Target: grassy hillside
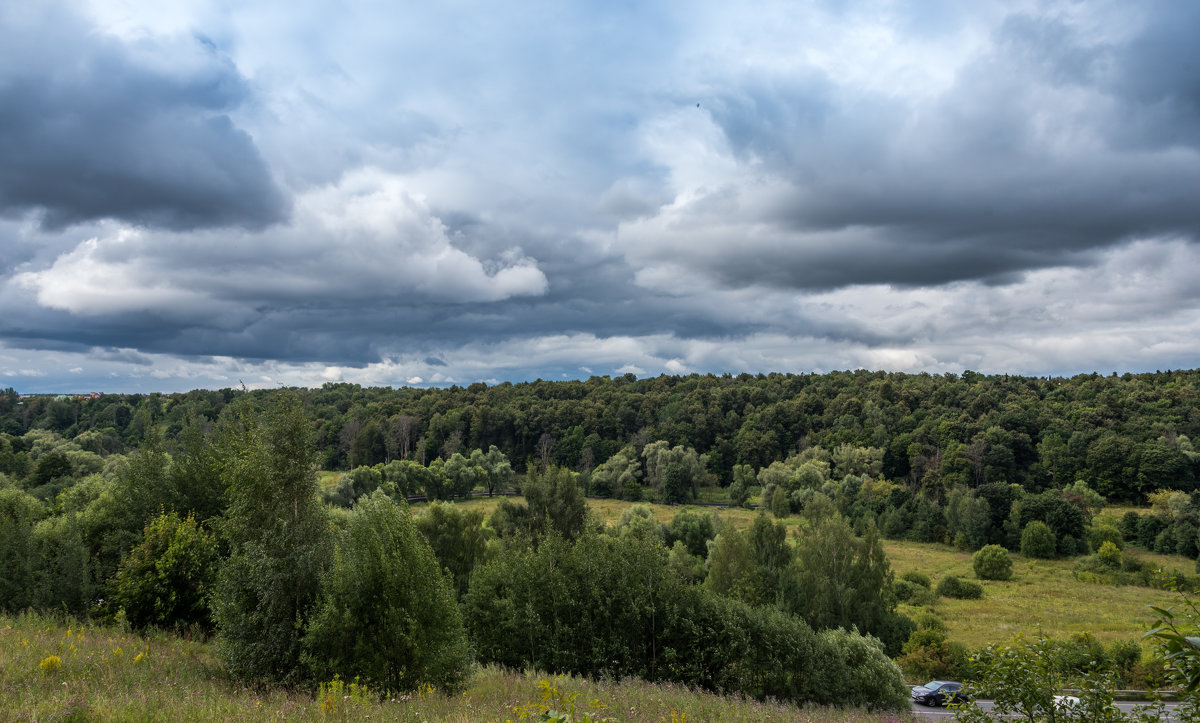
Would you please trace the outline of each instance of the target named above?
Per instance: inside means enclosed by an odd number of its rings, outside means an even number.
[[[945,620],[948,637],[973,649],[994,642],[1008,641],[1020,632],[1030,637],[1039,631],[1053,638],[1064,638],[1076,633],[1089,633],[1104,643],[1141,638],[1149,621],[1146,605],[1170,606],[1175,601],[1171,592],[1132,586],[1114,586],[1081,582],[1072,578],[1072,560],[1036,560],[1013,555],[1013,578],[1008,581],[977,581],[984,587],[984,597],[978,600],[939,599],[934,609]],[[896,574],[915,570],[930,576],[935,584],[942,575],[951,574],[974,580],[970,553],[958,552],[946,546],[905,542],[886,542],[884,547]],[[1171,566],[1185,568],[1180,559],[1141,553]],[[912,614],[915,609],[901,605],[901,612]]]
[[[697,692],[675,686],[650,684],[635,680],[594,682],[510,672],[492,667],[478,669],[464,691],[424,691],[383,701],[350,686],[327,688],[322,695],[307,691],[257,690],[233,685],[224,676],[208,644],[166,635],[137,636],[113,627],[93,627],[36,615],[0,615],[0,683],[4,691],[0,720],[72,719],[101,721],[158,720],[336,720],[455,721],[469,722],[519,720],[522,712],[534,712],[548,693],[547,703],[562,709],[573,695],[579,721],[584,714],[624,721],[790,721],[814,723],[894,723],[917,720],[911,716],[816,708],[806,709]],[[541,682],[552,685],[563,697],[554,696]]]

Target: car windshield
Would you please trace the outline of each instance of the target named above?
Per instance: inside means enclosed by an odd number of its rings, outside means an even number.
[[[938,690],[942,685],[942,681],[932,681],[927,683],[923,686],[931,691]]]

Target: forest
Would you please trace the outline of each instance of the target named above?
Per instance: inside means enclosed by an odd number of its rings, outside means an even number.
[[[358,676],[385,691],[460,684],[475,662],[595,676],[636,677],[781,700],[902,708],[908,703],[901,669],[951,670],[966,658],[926,625],[897,611],[900,602],[929,593],[919,575],[896,580],[881,547],[882,538],[940,543],[975,552],[1001,576],[1009,551],[1033,558],[1079,557],[1079,574],[1126,584],[1163,585],[1162,580],[1119,555],[1126,546],[1198,558],[1200,454],[1191,445],[1200,424],[1199,371],[1050,379],[1009,376],[901,374],[858,371],[813,375],[632,377],[425,389],[328,384],[318,389],[192,391],[184,394],[53,396],[0,391],[0,610],[54,610],[133,626],[172,629],[214,639],[234,679],[295,685]],[[666,524],[636,504],[610,526],[589,515],[588,498],[759,507],[748,529],[726,525],[719,513],[681,510]],[[516,491],[487,514],[445,500]],[[1094,513],[1109,502],[1149,505],[1152,511],[1103,520]],[[801,530],[790,539],[780,519],[798,515]],[[937,594],[970,595],[972,582],[960,586]],[[404,498],[431,500],[417,515]]]

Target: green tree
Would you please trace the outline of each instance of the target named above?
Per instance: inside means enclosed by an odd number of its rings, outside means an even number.
[[[1057,549],[1057,543],[1054,534],[1047,525],[1039,520],[1035,520],[1028,523],[1022,531],[1020,544],[1021,554],[1027,557],[1047,559],[1055,557]]]
[[[423,536],[417,532],[406,504],[397,505],[378,491],[364,498],[355,508],[348,528],[336,544],[332,564],[325,575],[321,595],[304,638],[304,658],[320,680],[326,680],[336,674],[347,680],[359,677],[367,684],[389,692],[410,691],[422,684],[452,688],[464,681],[472,661],[460,613],[449,581],[442,575],[436,557]]]
[[[1020,638],[1011,646],[991,645],[975,658],[975,674],[968,682],[968,691],[973,699],[961,706],[955,718],[972,723],[983,723],[994,720],[996,715],[1042,723],[1057,723],[1061,721],[1085,721],[1099,723],[1122,721],[1127,719],[1113,704],[1113,681],[1105,672],[1093,671],[1074,681],[1069,681],[1060,647],[1043,635],[1032,641]],[[1069,682],[1077,687],[1079,704],[1071,707],[1057,704],[1055,698]],[[994,709],[985,713],[977,702],[981,698],[991,698],[994,702]]]
[[[722,526],[722,520],[713,512],[700,513],[685,509],[675,514],[668,526],[666,540],[669,545],[673,545],[676,541],[682,541],[690,554],[702,558],[706,557],[708,553],[708,542],[714,538]]]
[[[1007,550],[999,545],[987,545],[975,553],[972,559],[974,572],[979,579],[996,580],[1009,580],[1012,576],[1012,561]]]
[[[756,476],[752,468],[748,465],[733,465],[732,472],[733,480],[729,487],[730,505],[734,507],[739,507],[745,504],[749,495],[749,487],[756,484]]]
[[[593,490],[600,496],[618,498],[623,496],[627,487],[639,485],[642,474],[641,464],[637,454],[632,446],[626,446],[592,471],[591,481]]]
[[[191,513],[200,522],[222,515],[226,506],[225,493],[220,477],[220,460],[215,447],[205,430],[205,426],[193,413],[189,413],[177,439],[177,447],[172,455],[169,474],[171,486],[177,496],[179,511],[183,514]]]
[[[33,527],[43,515],[43,507],[35,498],[15,488],[2,488],[0,492],[0,608],[12,611],[20,610],[31,605],[34,567]]]
[[[797,539],[795,572],[787,577],[784,595],[784,610],[800,615],[815,629],[856,627],[860,631],[877,633],[884,627],[894,610],[896,602],[892,592],[892,571],[883,550],[878,532],[872,524],[863,538],[856,537],[849,523],[840,515],[834,514],[825,518]]]
[[[491,445],[486,453],[478,449],[473,451],[470,459],[473,466],[483,471],[483,482],[490,496],[498,492],[506,492],[513,478],[513,471],[508,458],[495,445]]]
[[[791,512],[790,504],[789,504],[785,490],[781,487],[775,487],[770,498],[770,509],[773,515],[778,519],[784,518],[789,516]]]
[[[443,470],[448,483],[447,496],[457,498],[467,497],[474,488],[482,484],[486,484],[488,476],[486,472],[482,467],[472,464],[471,460],[460,453],[455,452],[445,463]]]
[[[433,551],[440,565],[451,574],[457,595],[460,599],[467,591],[470,576],[475,567],[487,559],[489,532],[483,525],[484,515],[478,508],[462,509],[451,503],[433,502],[415,522],[417,528],[423,535]]]
[[[31,538],[33,565],[31,605],[36,608],[62,610],[75,615],[85,615],[94,601],[96,589],[95,579],[76,514],[70,513],[40,520],[33,527]]]
[[[319,498],[310,428],[295,396],[284,396],[259,412],[245,398],[225,424],[222,476],[230,504],[221,528],[231,554],[221,569],[213,600],[213,615],[218,631],[218,652],[233,678],[250,681],[296,682],[304,676],[300,661],[302,633],[318,593],[320,575],[328,558],[329,526]]]
[[[112,608],[123,610],[130,623],[137,627],[151,626],[180,629],[193,625],[209,628],[211,623],[208,605],[208,598],[216,578],[218,552],[215,536],[198,525],[194,517],[180,518],[176,512],[170,512],[153,519],[145,528],[142,541],[127,554],[110,584]]]
[[[539,532],[551,528],[567,539],[576,539],[583,531],[588,508],[577,478],[576,474],[565,468],[551,465],[543,472],[533,468],[528,472],[522,489],[527,504],[534,521],[534,529]]]

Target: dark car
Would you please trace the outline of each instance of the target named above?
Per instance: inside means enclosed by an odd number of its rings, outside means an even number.
[[[954,681],[932,681],[920,686],[912,688],[911,697],[914,702],[930,706],[943,706],[950,702],[965,702],[967,699],[965,694],[961,692],[961,683]]]

